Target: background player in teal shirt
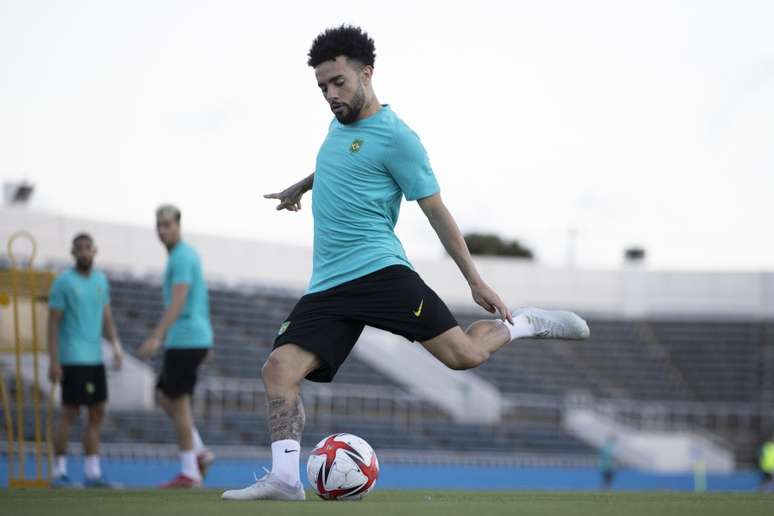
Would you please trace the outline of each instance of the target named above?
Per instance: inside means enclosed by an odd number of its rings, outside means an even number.
[[[478,272],[458,227],[445,205],[421,140],[388,106],[380,104],[373,90],[375,50],[373,40],[358,27],[343,26],[322,32],[312,44],[307,64],[314,68],[317,85],[335,118],[318,153],[315,173],[281,193],[266,195],[280,200],[278,209],[299,210],[302,193],[313,188],[314,245],[312,278],[308,289],[279,329],[274,349],[261,370],[267,395],[272,452],[272,472],[245,489],[225,491],[223,499],[264,499],[303,500],[305,496],[299,476],[300,440],[305,421],[300,389],[302,379],[330,382],[367,324],[420,342],[436,358],[451,369],[476,368],[501,347],[515,338],[550,338],[583,339],[590,335],[586,322],[571,312],[525,308],[511,312],[495,291],[486,284]],[[499,312],[500,320],[478,321],[464,332],[442,300],[415,273],[394,231],[402,198],[417,202],[470,287],[473,300],[491,313]]]
[[[141,357],[153,356],[163,344],[165,348],[164,360],[157,384],[157,399],[173,423],[177,434],[180,453],[181,473],[162,487],[177,488],[199,487],[206,470],[214,460],[214,454],[204,446],[200,435],[194,424],[191,403],[191,398],[196,384],[198,368],[206,359],[213,344],[213,333],[210,321],[208,292],[199,256],[194,248],[182,240],[180,223],[181,214],[177,206],[163,205],[156,210],[156,227],[159,238],[167,249],[169,256],[164,275],[163,294],[166,309],[157,326],[138,351]]]
[[[75,267],[65,271],[58,276],[52,285],[49,296],[48,348],[49,352],[49,378],[52,383],[61,383],[62,410],[53,438],[55,457],[53,486],[64,487],[76,486],[67,473],[67,445],[72,424],[79,416],[81,406],[86,405],[88,412],[88,420],[83,442],[85,457],[85,483],[87,487],[116,487],[102,475],[99,457],[100,432],[108,393],[102,354],[102,338],[104,334],[113,345],[113,368],[120,369],[123,358],[123,352],[111,314],[108,279],[101,271],[93,270],[93,263],[97,250],[90,235],[82,233],[75,236],[72,243],[72,254],[75,260]]]

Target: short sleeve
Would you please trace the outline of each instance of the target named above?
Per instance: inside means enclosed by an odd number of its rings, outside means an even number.
[[[49,294],[49,307],[56,310],[64,311],[66,304],[65,286],[61,276],[56,278],[51,287]]]
[[[437,194],[440,189],[430,164],[428,155],[418,136],[412,130],[405,126],[399,125],[395,133],[386,165],[389,172],[398,184],[406,199],[411,201]]]
[[[190,285],[194,282],[195,263],[194,256],[188,253],[179,253],[172,258],[171,265],[172,272],[171,279],[171,284],[185,284]]]

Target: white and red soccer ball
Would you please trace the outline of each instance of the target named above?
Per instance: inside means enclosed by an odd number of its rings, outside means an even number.
[[[371,446],[364,440],[352,434],[340,433],[329,436],[324,439],[311,451],[307,465],[307,474],[310,485],[323,500],[360,500],[374,488],[379,472],[379,466],[377,458]]]

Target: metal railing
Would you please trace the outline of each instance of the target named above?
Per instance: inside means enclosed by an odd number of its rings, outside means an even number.
[[[368,417],[390,420],[399,426],[410,427],[420,420],[434,419],[448,420],[449,418],[444,412],[427,403],[421,396],[391,386],[371,386],[340,384],[333,385],[320,385],[304,389],[302,394],[307,421],[324,423],[335,417],[348,416]],[[208,418],[216,418],[225,411],[250,412],[265,416],[265,390],[261,382],[255,379],[208,377],[197,388],[197,394],[194,399],[194,411],[200,414],[206,414]]]
[[[509,415],[535,411],[558,416],[568,408],[591,408],[622,423],[643,430],[675,431],[679,430],[741,432],[766,428],[774,425],[774,408],[757,403],[731,403],[633,400],[620,398],[609,399],[597,398],[585,393],[573,393],[565,397],[531,394],[513,394],[502,397],[502,412],[506,420],[512,419]],[[321,421],[340,416],[373,417],[392,420],[409,427],[421,420],[451,420],[450,416],[430,403],[419,393],[411,393],[396,387],[337,384],[309,386],[302,392],[307,416],[311,421]],[[211,413],[226,410],[247,411],[265,415],[265,392],[262,383],[256,379],[209,377],[199,385],[194,408],[200,413]]]
[[[598,399],[586,394],[575,394],[565,397],[564,407],[590,408],[617,421],[642,430],[675,431],[685,430],[698,431],[706,430],[728,434],[762,431],[774,425],[774,406],[768,406],[760,403],[744,402],[727,403],[723,402],[648,401],[624,399]]]

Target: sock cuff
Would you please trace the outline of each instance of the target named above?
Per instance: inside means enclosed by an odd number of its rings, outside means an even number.
[[[298,441],[291,439],[286,439],[284,440],[275,441],[271,443],[272,449],[283,449],[300,450],[300,444]]]
[[[200,434],[196,426],[192,426],[192,435],[193,447],[194,451],[199,452],[203,451],[206,448],[204,444]]]
[[[193,450],[186,450],[180,452],[181,467],[182,473],[190,478],[197,480],[201,480],[201,476],[198,467],[196,456],[196,452]]]
[[[513,325],[504,321],[500,321],[509,332],[511,340],[519,338],[530,337],[534,335],[534,330],[531,324],[526,317],[520,315],[513,318],[514,322]]]

